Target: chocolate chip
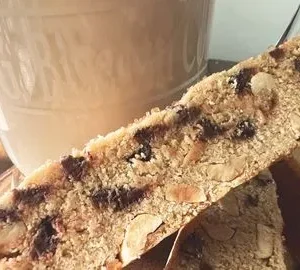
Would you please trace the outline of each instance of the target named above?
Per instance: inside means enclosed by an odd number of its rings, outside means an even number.
[[[104,188],[92,192],[91,199],[95,207],[98,208],[102,207],[107,208],[111,208],[115,211],[121,211],[133,204],[137,203],[143,199],[150,188],[147,186],[140,188],[136,188],[132,187],[128,188],[122,186],[115,188]]]
[[[144,128],[143,128],[139,130],[135,133],[134,138],[139,144],[149,144],[151,141],[152,140],[160,136],[164,136],[163,135],[167,129],[168,128],[164,125],[160,124],[152,126]]]
[[[148,144],[144,145],[142,145],[139,150],[138,149],[137,155],[141,157],[139,159],[143,161],[150,161],[150,160],[152,156],[152,150],[150,145]]]
[[[134,159],[134,158],[145,162],[150,161],[153,155],[151,146],[149,146],[151,145],[147,143],[143,145],[142,145],[132,154],[126,158],[127,161],[131,163],[132,163],[132,159]]]
[[[273,49],[273,50],[269,52],[270,56],[277,60],[283,57],[284,55],[284,50],[281,48],[277,48]]]
[[[188,236],[182,244],[180,248],[181,252],[183,252],[183,254],[189,257],[200,259],[202,258],[203,245],[203,241],[200,237],[196,236],[198,235],[194,232]]]
[[[252,138],[256,133],[256,128],[255,126],[250,119],[245,119],[247,120],[242,120],[239,122],[238,123],[233,133],[233,137],[237,139],[245,139]]]
[[[14,209],[0,209],[0,222],[2,222],[11,223],[16,222],[20,220],[20,218],[16,210]]]
[[[257,194],[255,195],[253,195],[247,194],[246,199],[246,205],[250,206],[257,207],[259,202],[259,198]]]
[[[16,250],[16,251],[8,253],[4,255],[5,254],[0,254],[0,259],[5,258],[6,260],[14,258],[16,258],[22,254],[19,250]]]
[[[54,227],[53,224],[55,218],[47,216],[40,223],[37,228],[37,230],[34,236],[33,237],[33,242],[32,240],[30,255],[33,260],[36,260],[45,255],[48,254],[54,253],[56,249],[59,240],[57,234],[57,232]]]
[[[250,85],[250,81],[252,77],[255,73],[255,69],[253,68],[246,68],[241,70],[240,70],[238,74],[231,76],[228,82],[228,83],[232,85],[235,90],[236,93],[239,94],[243,94],[250,91],[251,87]]]
[[[198,137],[202,140],[211,139],[217,136],[218,135],[222,134],[224,130],[215,123],[212,121],[206,118],[201,118],[198,123],[199,124],[202,126],[203,130],[199,135]]]
[[[79,181],[83,178],[87,171],[88,167],[88,161],[84,158],[86,157],[74,157],[70,155],[63,158],[62,157],[61,164],[63,168],[63,169],[69,180]]]
[[[182,105],[177,105],[177,109],[179,109],[176,111],[177,117],[175,121],[176,124],[183,125],[194,122],[196,120],[197,120],[201,112],[200,108],[196,107],[188,107],[190,108],[185,107]]]
[[[300,72],[300,58],[299,57],[295,59],[294,62],[295,69]]]
[[[50,186],[48,185],[44,185],[46,186],[32,187],[25,189],[14,189],[13,192],[13,199],[15,203],[16,204],[29,205],[31,206],[36,205],[44,201],[45,201],[46,196],[50,191]]]
[[[150,160],[153,156],[151,147],[150,142],[155,139],[161,136],[161,138],[166,131],[167,130],[167,126],[159,124],[157,125],[156,125],[140,129],[135,133],[134,138],[140,145],[138,149],[135,151],[129,156],[125,159],[129,162],[132,162],[132,159],[135,158],[145,162]]]

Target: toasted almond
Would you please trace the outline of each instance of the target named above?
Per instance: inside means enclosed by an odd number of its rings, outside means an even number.
[[[272,229],[268,226],[261,224],[257,224],[257,250],[256,254],[258,258],[266,259],[272,256],[274,247],[274,233]]]
[[[273,105],[274,97],[274,91],[272,91],[276,88],[276,84],[274,79],[272,75],[264,72],[260,72],[258,73],[252,77],[251,82],[251,88],[252,92],[256,99],[256,103],[258,107],[262,109],[263,111],[267,111],[271,109]]]
[[[225,224],[219,224],[209,223],[205,221],[202,221],[201,223],[204,229],[211,238],[215,240],[221,241],[225,241],[230,240],[233,236],[235,232],[235,230],[234,230]]]
[[[176,269],[178,263],[180,248],[190,234],[192,234],[199,225],[199,215],[198,218],[193,219],[193,220],[184,226],[179,229],[176,238],[174,242],[165,266],[163,270],[172,270]]]
[[[102,270],[102,269],[105,270],[121,270],[122,268],[122,263],[118,260],[117,259],[115,260],[110,262],[106,264],[106,266],[101,269]]]
[[[205,144],[202,142],[197,142],[195,143],[194,143],[187,154],[184,158],[183,162],[183,166],[185,166],[192,162],[196,162],[200,159],[201,155],[203,152],[205,148]]]
[[[255,95],[264,94],[265,96],[266,92],[266,89],[273,89],[277,86],[276,85],[275,81],[272,75],[264,72],[258,72],[258,73],[254,75],[251,79],[251,89],[253,94]]]
[[[262,111],[258,109],[255,113],[255,119],[257,119],[258,124],[262,125],[266,124],[266,120],[267,121],[265,116]]]
[[[167,187],[165,195],[166,196],[166,200],[171,201],[182,203],[182,202],[191,203],[203,202],[207,199],[203,189],[197,187],[184,184],[179,184],[177,185],[172,185]]]
[[[234,216],[239,216],[239,208],[238,201],[234,194],[232,193],[230,194],[228,194],[220,200],[220,204],[221,208],[229,214],[229,215]]]
[[[300,137],[300,115],[295,112],[292,112],[290,116],[290,120],[292,131],[293,131],[296,138],[297,139],[299,139]]]
[[[240,156],[242,157],[233,158],[226,163],[216,164],[212,164],[208,166],[207,170],[207,174],[210,179],[221,182],[225,182],[233,180],[242,174],[244,170],[244,164],[246,159],[244,156]]]
[[[140,256],[143,253],[147,239],[147,235],[151,233],[157,229],[163,222],[161,218],[157,216],[149,214],[141,214],[134,218],[131,222],[126,231],[123,243],[121,248],[120,257],[122,261],[124,266]]]
[[[219,199],[225,197],[225,196],[231,189],[231,187],[226,185],[226,183],[221,183],[221,184],[212,189],[209,193],[210,199],[211,202],[215,202],[221,200]]]
[[[20,243],[25,236],[26,232],[26,227],[24,223],[22,222],[18,222],[16,223],[10,224],[6,224],[1,228],[0,235],[0,253],[3,254],[8,254],[20,246]]]

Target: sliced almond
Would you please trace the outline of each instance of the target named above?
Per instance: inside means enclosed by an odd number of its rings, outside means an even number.
[[[266,120],[267,121],[265,116],[262,111],[258,109],[255,113],[255,119],[257,119],[258,124],[262,125],[266,124]]]
[[[106,267],[102,267],[101,270],[121,270],[122,268],[122,264],[119,260],[116,260],[112,261],[106,264]]]
[[[166,196],[166,200],[171,201],[182,203],[182,202],[191,203],[203,202],[207,199],[203,189],[194,186],[183,184],[179,184],[177,185],[172,185],[167,187],[165,195]]]
[[[256,101],[255,102],[259,108],[261,108],[263,111],[267,111],[271,109],[273,105],[274,99],[274,93],[275,92],[272,90],[276,88],[276,84],[274,79],[272,75],[264,72],[260,72],[258,73],[252,77],[251,82],[251,88],[252,92],[255,97]]]
[[[199,225],[199,217],[194,219],[190,222],[184,226],[179,229],[176,238],[174,242],[168,258],[166,264],[164,268],[164,270],[172,270],[177,269],[178,263],[180,248],[188,236],[195,231],[195,230]]]
[[[11,253],[15,249],[19,247],[22,240],[25,236],[27,230],[25,224],[22,222],[19,222],[11,224],[6,224],[1,228],[0,235],[0,253],[3,254],[7,254]]]
[[[257,250],[256,254],[258,258],[266,259],[272,256],[274,247],[274,233],[272,229],[268,226],[261,224],[257,224]]]
[[[294,112],[292,112],[290,116],[290,120],[292,131],[293,131],[296,138],[297,139],[299,139],[300,137],[300,115]]]
[[[141,214],[134,218],[131,222],[126,231],[123,243],[121,248],[120,257],[122,261],[124,266],[140,256],[144,252],[144,248],[147,240],[147,235],[151,233],[157,229],[163,222],[161,218],[157,216],[149,214]]]
[[[220,204],[221,208],[229,214],[229,215],[234,216],[239,216],[239,208],[238,201],[234,194],[232,193],[230,194],[228,194],[220,200]]]
[[[226,183],[221,183],[210,191],[209,194],[211,202],[215,202],[226,196],[225,195],[231,190],[231,187],[226,185]]]
[[[204,220],[201,224],[206,232],[212,239],[220,241],[226,241],[231,239],[235,233],[235,230],[234,230],[225,224],[219,224],[209,223],[205,221]]]
[[[244,170],[244,166],[246,159],[243,155],[242,157],[233,158],[226,163],[216,164],[212,164],[207,167],[207,174],[210,179],[221,182],[227,182],[233,180],[242,174]]]
[[[251,79],[251,89],[253,94],[255,95],[264,94],[265,96],[266,92],[266,89],[273,89],[277,86],[276,85],[275,81],[272,75],[264,72],[258,72],[258,73],[254,75]]]
[[[200,159],[201,155],[203,152],[205,148],[205,144],[202,142],[197,142],[195,143],[194,143],[187,154],[184,158],[183,162],[183,166],[185,166],[192,162],[196,162]]]

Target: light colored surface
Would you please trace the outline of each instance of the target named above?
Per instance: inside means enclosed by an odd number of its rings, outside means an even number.
[[[266,0],[262,1],[258,0],[248,0],[244,1],[234,0],[229,0],[223,1],[216,1],[215,8],[211,39],[209,58],[238,61],[256,54],[265,49],[270,45],[276,43],[288,24],[296,9],[299,3],[297,0]]]
[[[61,154],[70,152],[73,147],[82,148],[84,143],[98,134],[103,135],[141,116],[153,107],[164,107],[182,95],[183,90],[204,74],[206,67],[207,32],[209,28],[210,8],[211,1],[205,0],[176,1],[172,0],[155,1],[151,0],[138,1],[108,0],[12,1],[5,0],[1,2],[0,19],[0,32],[5,34],[5,38],[0,39],[0,133],[4,145],[12,161],[26,175],[48,159],[57,159]]]

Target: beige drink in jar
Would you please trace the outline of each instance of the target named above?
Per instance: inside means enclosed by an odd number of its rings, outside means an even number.
[[[57,159],[61,154],[69,152],[73,147],[80,148],[90,139],[98,134],[103,135],[129,122],[154,106],[164,106],[176,98],[180,97],[184,89],[203,75],[206,67],[206,56],[212,1],[205,0],[47,0],[0,0],[0,125],[1,139],[9,155],[14,163],[23,173],[27,174],[48,159]]]

